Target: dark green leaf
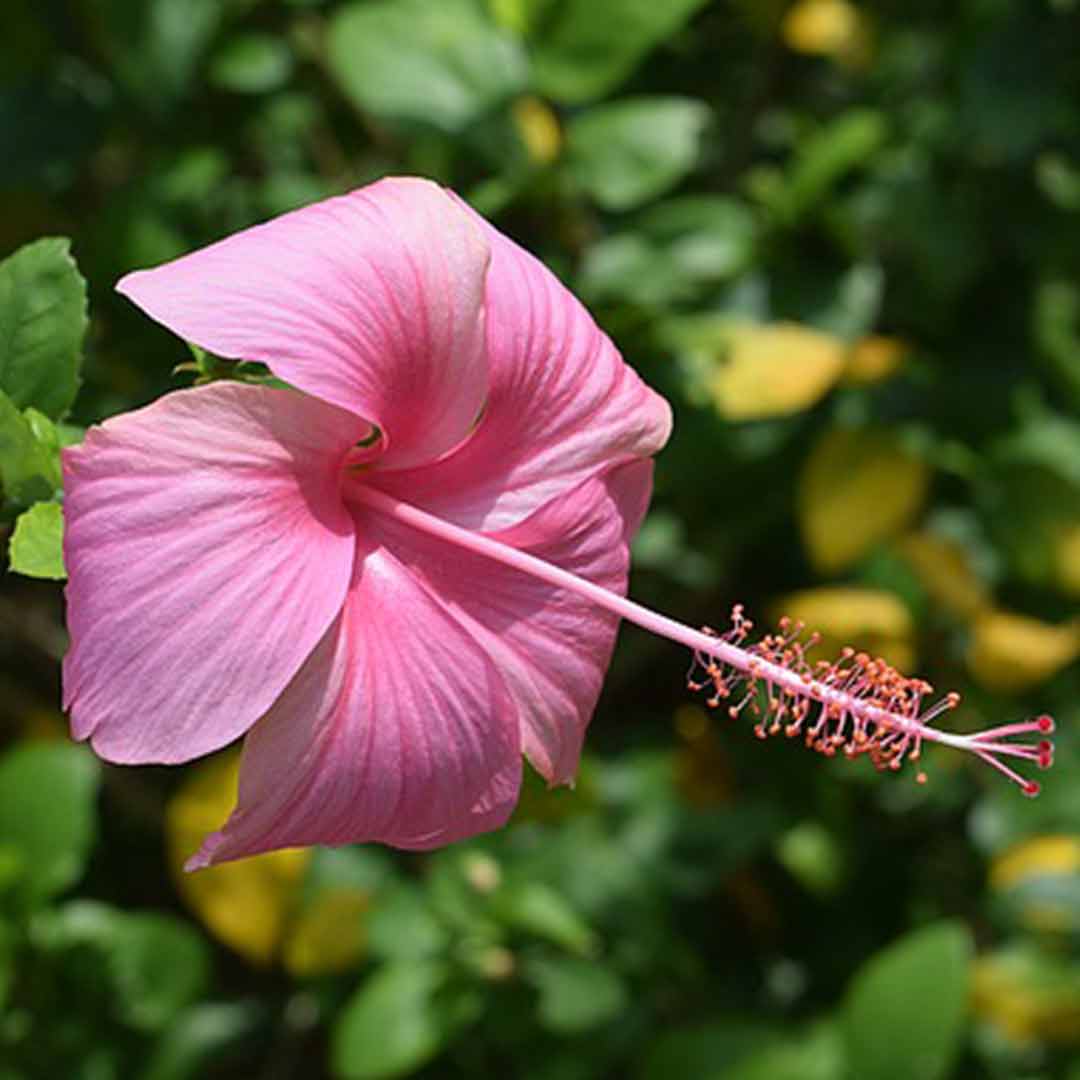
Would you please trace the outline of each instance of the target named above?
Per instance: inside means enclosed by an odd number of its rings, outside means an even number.
[[[122,82],[143,107],[152,112],[164,112],[181,100],[191,88],[202,60],[229,7],[220,0],[101,0],[92,7],[102,46]]]
[[[627,77],[644,54],[684,25],[707,0],[564,0],[538,19],[531,40],[536,85],[542,92],[558,101],[577,104],[598,98],[615,88]]]
[[[73,403],[79,385],[78,371],[87,323],[86,286],[70,253],[70,242],[65,238],[46,238],[25,246],[0,263],[0,387],[20,409],[32,406],[54,419],[61,419]]]

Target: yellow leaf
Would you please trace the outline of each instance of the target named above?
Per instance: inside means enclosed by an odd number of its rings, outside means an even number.
[[[1072,900],[1078,882],[1066,880],[1080,875],[1080,835],[1046,835],[1032,838],[1014,845],[994,860],[990,872],[990,883],[993,889],[1000,892],[1019,890],[1012,900],[1017,906],[1019,922],[1026,928],[1039,933],[1072,933],[1080,922],[1080,913]],[[1036,884],[1034,891],[1023,889],[1028,884]]]
[[[1019,693],[1052,677],[1080,655],[1080,633],[1076,624],[1053,625],[1031,617],[1002,611],[989,611],[979,616],[973,624],[967,655],[968,666],[975,679],[987,689],[1001,693]]]
[[[167,806],[166,821],[169,862],[181,896],[212,933],[251,962],[268,965],[278,951],[298,898],[300,886],[311,852],[299,849],[268,853],[192,873],[183,872],[183,863],[196,851],[206,834],[221,827],[235,803],[239,769],[239,751],[220,754],[193,768]]]
[[[908,346],[899,339],[876,335],[861,338],[851,349],[842,382],[851,385],[865,385],[884,380],[894,374],[899,368],[909,352]]]
[[[734,323],[725,327],[722,337],[722,351],[716,357],[707,380],[711,396],[721,414],[730,420],[741,421],[787,415],[810,408],[824,396],[838,380],[845,366],[845,346],[840,340],[824,333],[795,323],[758,324]]]
[[[994,889],[1001,890],[1011,888],[1031,877],[1046,875],[1068,875],[1080,872],[1080,836],[1070,835],[1049,835],[1035,837],[1014,845],[994,860],[990,873],[990,884]]]
[[[1080,1037],[1080,969],[1066,957],[1055,954],[1043,954],[1029,946],[1013,946],[979,957],[974,966],[972,985],[972,1007],[976,1015],[998,1027],[1008,1038],[1020,1043],[1041,1040],[1069,1043]]]
[[[960,619],[971,619],[990,605],[990,592],[975,572],[967,553],[960,544],[926,531],[909,533],[900,540],[898,546],[901,553],[911,566],[923,587],[935,604]]]
[[[807,54],[828,56],[845,63],[857,65],[864,63],[869,59],[870,44],[867,23],[858,8],[847,0],[800,0],[788,11],[781,24],[781,35],[788,47],[794,51]]]
[[[545,102],[534,96],[525,96],[517,100],[512,107],[512,116],[519,134],[533,161],[539,164],[549,164],[558,158],[562,145],[562,133],[557,116]]]
[[[832,573],[852,565],[873,546],[904,528],[922,506],[931,476],[926,464],[904,452],[890,435],[866,430],[834,429],[826,433],[811,451],[800,478],[798,492],[798,516],[803,539],[814,566],[822,572]]]
[[[282,954],[283,966],[294,976],[301,977],[345,971],[354,968],[365,953],[367,940],[365,917],[371,906],[371,895],[360,888],[336,888],[321,892],[311,904],[298,914],[285,940]]]
[[[810,661],[835,659],[843,647],[848,646],[881,657],[902,672],[911,672],[915,663],[914,625],[910,612],[895,594],[884,590],[853,586],[828,586],[791,593],[774,603],[771,617],[776,623],[785,615],[796,621],[805,623],[808,632],[818,632],[822,642],[809,654]]]
[[[1059,526],[1053,541],[1053,546],[1056,580],[1060,588],[1069,596],[1080,596],[1080,522]]]

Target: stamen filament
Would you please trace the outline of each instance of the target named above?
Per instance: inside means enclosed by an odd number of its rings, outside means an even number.
[[[918,761],[924,740],[975,754],[1030,795],[1037,795],[1040,785],[1021,776],[998,759],[1001,755],[1034,761],[1041,768],[1049,768],[1053,755],[1052,744],[1046,738],[1036,744],[1004,741],[1013,736],[1052,733],[1053,721],[1047,716],[1000,726],[975,734],[956,734],[931,727],[932,720],[959,705],[959,695],[950,693],[923,711],[920,703],[933,689],[927,682],[902,675],[884,661],[846,647],[837,661],[810,663],[804,654],[818,642],[816,634],[800,642],[805,626],[782,619],[779,633],[767,635],[755,644],[743,645],[753,627],[739,605],[732,610],[731,629],[721,635],[710,629],[696,630],[521,550],[449,522],[382,492],[366,482],[352,484],[349,497],[420,531],[574,593],[621,618],[690,649],[694,657],[686,682],[691,689],[712,691],[706,703],[712,708],[724,705],[733,719],[748,709],[756,719],[754,731],[761,738],[782,733],[790,737],[801,735],[809,747],[831,757],[839,751],[848,757],[868,755],[876,768],[896,770],[906,758]],[[733,700],[733,689],[741,684],[742,695]]]

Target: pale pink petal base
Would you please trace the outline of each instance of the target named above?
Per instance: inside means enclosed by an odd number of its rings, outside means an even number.
[[[521,771],[520,744],[512,706],[501,676],[476,643],[429,591],[362,527],[356,576],[341,615],[307,663],[246,740],[242,761],[238,807],[223,829],[210,837],[188,864],[188,870],[285,846],[376,841],[407,849],[429,849],[496,828],[505,822],[517,800]]]
[[[90,739],[99,756],[115,762],[182,762],[215,750],[241,735],[267,710],[321,638],[339,610],[350,580],[355,545],[353,522],[340,497],[340,462],[347,449],[369,429],[358,417],[294,392],[222,383],[167,395],[151,406],[91,428],[83,445],[64,451],[68,623],[72,644],[64,663],[64,697],[76,739]]]
[[[490,389],[481,421],[467,441],[436,465],[387,476],[381,485],[401,499],[458,524],[485,531],[508,528],[551,500],[612,465],[652,456],[664,445],[671,431],[671,407],[628,366],[582,305],[542,263],[474,214],[476,224],[484,229],[492,250],[485,300]]]
[[[361,415],[383,429],[386,464],[402,467],[433,460],[459,442],[475,422],[487,393],[488,364],[484,355],[483,298],[490,250],[482,227],[437,184],[416,178],[391,178],[290,213],[154,269],[128,274],[116,287],[150,315],[182,337],[220,356],[264,362],[282,380],[316,397]]]

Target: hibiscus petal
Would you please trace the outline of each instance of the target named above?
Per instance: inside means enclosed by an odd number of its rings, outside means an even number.
[[[378,513],[366,518],[364,528],[391,549],[463,625],[495,663],[517,706],[523,749],[536,769],[552,783],[568,783],[576,773],[582,744],[612,652],[619,619],[566,589],[559,589],[487,558],[436,540]],[[548,503],[524,521],[491,537],[527,552],[619,594],[625,595],[629,562],[628,543],[646,510],[651,489],[652,463],[646,460],[617,467]]]
[[[392,179],[292,212],[157,268],[128,275],[116,287],[170,330],[220,356],[264,362],[278,377],[315,396],[365,417],[383,429],[386,463],[400,467],[432,460],[459,442],[474,424],[487,392],[487,365],[484,355],[482,301],[490,248],[481,227],[437,184],[416,179]]]
[[[657,453],[671,433],[671,412],[668,403],[639,378],[573,295],[536,259],[477,217],[489,239],[492,257],[486,292],[487,346],[490,369],[490,390],[481,422],[470,438],[447,458],[422,470],[383,474],[377,482],[389,492],[428,511],[468,527],[486,530],[504,529],[604,467]]]
[[[340,617],[273,708],[248,735],[242,760],[238,806],[221,832],[209,836],[188,870],[284,846],[377,841],[408,849],[430,849],[503,825],[517,800],[521,770],[520,745],[506,688],[490,660],[423,585],[369,531],[365,522],[360,524],[355,579]]]
[[[68,625],[73,643],[64,663],[65,706],[71,710],[74,737],[90,740],[101,757],[118,762],[181,762],[219,748],[244,732],[271,704],[317,644],[340,609],[350,579],[355,545],[353,521],[340,496],[339,468],[345,452],[369,430],[356,416],[292,391],[222,383],[170,394],[147,408],[115,418],[88,432],[85,443],[64,452]]]

